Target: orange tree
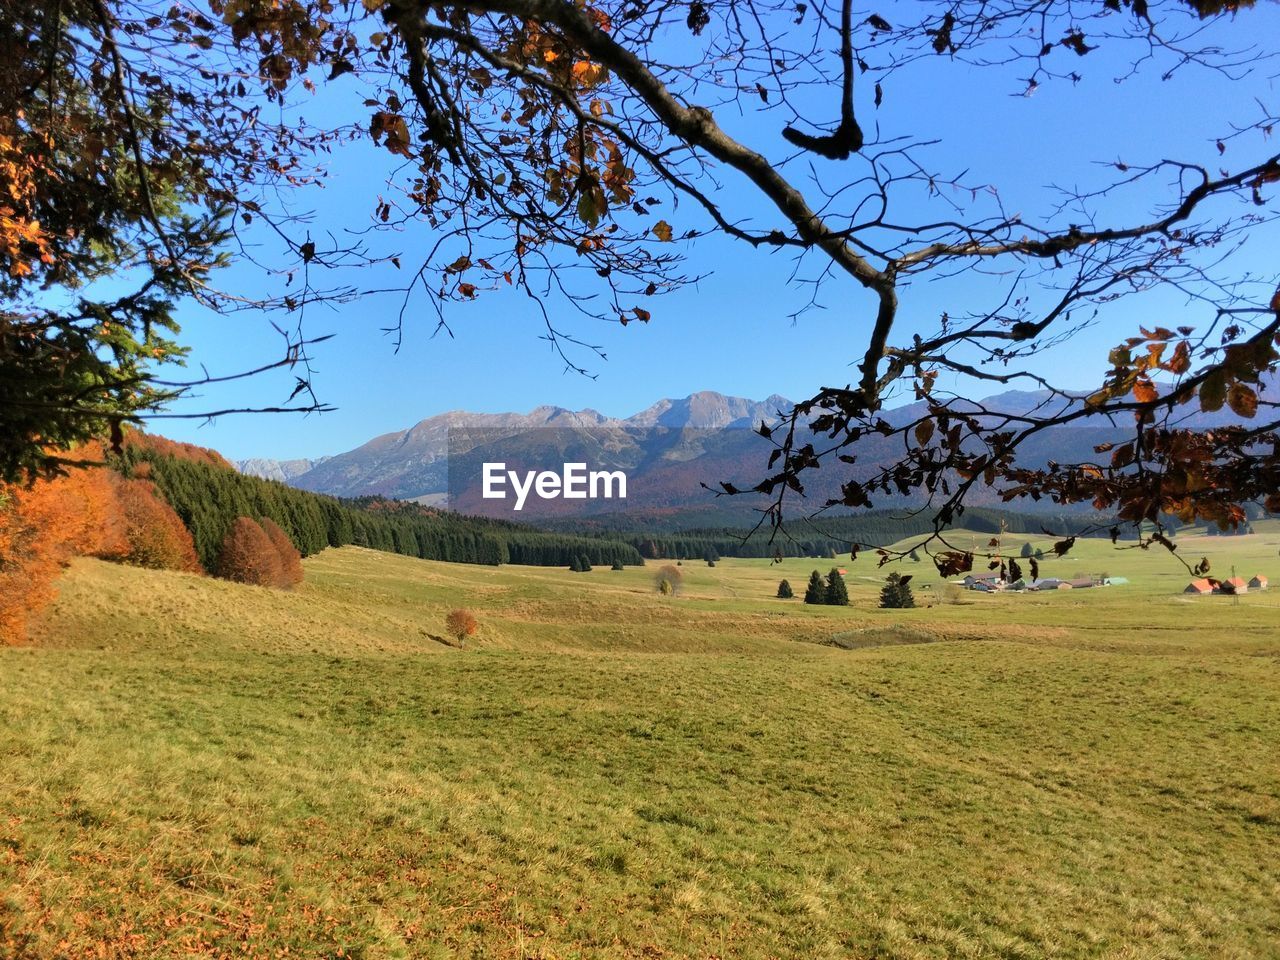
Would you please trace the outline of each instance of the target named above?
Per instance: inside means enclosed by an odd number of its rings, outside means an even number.
[[[1247,74],[1275,53],[1245,0],[946,0],[879,12],[842,0],[463,0],[212,0],[208,6],[68,0],[59,4],[7,5],[4,154],[9,164],[7,264],[14,290],[129,263],[143,279],[137,296],[62,312],[10,311],[21,333],[0,356],[53,394],[25,408],[30,421],[7,452],[7,469],[40,460],[38,442],[60,444],[104,418],[132,415],[181,387],[148,376],[147,353],[177,349],[153,339],[181,295],[234,309],[208,279],[229,234],[251,223],[278,242],[274,272],[295,283],[265,305],[299,313],[313,300],[351,292],[316,285],[325,271],[381,259],[362,247],[316,237],[273,198],[305,192],[320,174],[312,159],[357,138],[374,142],[397,163],[370,202],[374,228],[392,231],[406,249],[384,259],[403,279],[398,293],[440,312],[507,288],[527,296],[567,365],[578,370],[590,345],[554,319],[568,311],[624,325],[654,317],[654,299],[698,275],[687,264],[707,236],[795,256],[801,289],[836,287],[857,343],[851,383],[819,390],[766,429],[777,448],[754,491],[770,498],[773,522],[815,469],[832,463],[847,476],[832,504],[861,508],[892,494],[925,500],[943,529],[978,485],[1003,495],[1088,503],[1125,521],[1239,521],[1252,499],[1280,510],[1280,442],[1274,408],[1259,387],[1276,365],[1280,314],[1274,278],[1233,270],[1240,242],[1271,221],[1280,157],[1267,142],[1277,111],[1261,102],[1254,120],[1206,133],[1210,154],[1183,159],[1141,156],[1145,145],[1122,137],[1081,142],[1107,175],[1064,195],[1042,218],[1004,209],[999,185],[933,169],[931,157],[963,169],[966,159],[909,132],[921,105],[893,92],[914,71],[986,72],[993,96],[1072,85],[1104,57],[1105,70]],[[1118,330],[1107,376],[1082,398],[1054,380],[1047,355],[1104,308],[1164,291],[1179,293],[1188,305],[1166,324]],[[1124,434],[1067,463],[1028,458],[1025,451],[1054,426],[1118,424]],[[931,325],[911,313],[911,295],[925,280],[971,274],[987,277],[980,294],[958,300]],[[320,86],[359,94],[323,128],[300,124],[287,107]],[[1031,410],[988,410],[968,395],[993,382],[1042,392]],[[302,334],[289,336],[283,361],[298,368],[299,405],[313,408]],[[89,368],[67,398],[50,386],[49,370],[76,360]],[[854,463],[868,438],[894,446],[895,456],[869,469]],[[1229,409],[1236,419],[1218,430],[1186,425],[1184,414]],[[915,393],[919,412],[905,421],[883,415],[893,394]],[[947,573],[972,564],[966,552],[937,549],[934,560]],[[1155,93],[1149,108],[1175,117],[1180,105]],[[84,200],[58,205],[74,184]],[[939,379],[971,385],[944,393]],[[726,120],[751,111],[754,124]]]
[[[479,625],[477,620],[470,610],[460,608],[452,611],[446,617],[446,628],[449,633],[457,642],[459,646],[464,645],[466,639],[472,636],[478,631]]]

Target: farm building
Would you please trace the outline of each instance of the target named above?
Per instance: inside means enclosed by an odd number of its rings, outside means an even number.
[[[1084,578],[1078,578],[1067,581],[1073,589],[1078,589],[1091,588],[1095,586],[1095,582],[1092,578],[1086,577]]]
[[[1213,591],[1213,586],[1207,579],[1200,578],[1191,581],[1183,591],[1184,593],[1202,595],[1211,594]]]
[[[1237,576],[1221,581],[1219,589],[1223,594],[1239,595],[1247,593],[1248,589],[1248,583],[1241,577]]]
[[[967,574],[961,582],[967,589],[978,589],[993,590],[1002,587],[1003,583],[998,572],[987,572],[989,573]]]
[[[1249,590],[1264,590],[1268,589],[1268,577],[1257,573],[1248,583]]]
[[[1130,581],[1124,577],[1105,577],[1103,580],[1103,585],[1111,586],[1112,585],[1127,585]]]

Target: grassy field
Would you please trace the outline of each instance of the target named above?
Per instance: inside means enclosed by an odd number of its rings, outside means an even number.
[[[874,559],[849,562],[850,608],[812,608],[771,598],[781,576],[801,592],[810,570],[832,561],[686,563],[681,596],[657,596],[650,569],[569,571],[444,565],[348,548],[307,560],[307,583],[293,594],[78,561],[29,647],[0,649],[0,958],[114,957],[843,958],[1003,957],[1256,958],[1280,956],[1280,590],[1239,598],[1181,596],[1187,577],[1167,556],[1089,542],[1043,568],[1050,576],[1104,571],[1134,580],[1126,587],[1019,596],[953,595],[924,564],[910,564],[922,610],[880,611]],[[1280,580],[1280,526],[1246,538],[1180,538],[1184,554]],[[465,651],[441,643],[444,613],[461,604],[474,609],[483,627]]]

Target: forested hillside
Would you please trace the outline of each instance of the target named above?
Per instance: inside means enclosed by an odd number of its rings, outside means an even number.
[[[638,564],[644,562],[634,546],[615,539],[583,537],[562,533],[549,533],[502,521],[460,516],[405,503],[376,499],[344,501],[235,472],[225,461],[176,454],[172,444],[153,442],[153,438],[134,434],[120,458],[120,470],[128,476],[141,469],[154,483],[191,531],[198,556],[206,569],[213,569],[224,538],[237,517],[269,518],[283,528],[304,557],[326,548],[351,544],[427,559],[467,563],[566,566],[575,558],[583,555],[593,564]]]
[[[672,531],[638,520],[596,527],[596,536],[621,539],[635,547],[645,559],[698,559],[711,556],[747,558],[776,557],[817,557],[848,553],[853,545],[866,549],[932,533],[934,529],[930,514],[887,509],[864,511],[857,514],[823,516],[810,520],[799,516],[776,533],[766,526],[756,530],[711,526]],[[1087,531],[1106,531],[1115,521],[1106,515],[1089,513],[1027,514],[988,508],[969,508],[957,521],[957,526],[977,533],[1064,537]],[[1169,533],[1178,529],[1177,518],[1167,517],[1162,519]],[[1120,531],[1126,540],[1136,536],[1132,527]]]

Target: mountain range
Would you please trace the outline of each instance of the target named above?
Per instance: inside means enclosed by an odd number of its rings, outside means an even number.
[[[303,489],[345,497],[379,496],[439,503],[448,490],[448,458],[451,430],[455,455],[461,448],[460,439],[467,431],[478,432],[487,440],[538,430],[629,430],[635,433],[667,429],[716,430],[740,428],[749,430],[764,421],[775,421],[792,403],[779,395],[756,401],[702,391],[682,399],[665,399],[628,418],[611,418],[591,409],[576,411],[554,406],[538,406],[529,412],[492,414],[451,411],[424,419],[408,429],[379,436],[350,451],[335,456],[283,461],[260,459],[237,461],[240,472],[284,482]]]
[[[576,411],[554,406],[539,406],[526,413],[473,413],[455,410],[425,419],[406,430],[385,434],[342,454],[310,460],[249,460],[236,463],[241,472],[283,481],[299,488],[344,497],[383,496],[473,512],[488,512],[494,501],[480,499],[480,460],[501,460],[543,468],[579,460],[610,469],[626,469],[632,489],[626,508],[656,515],[684,511],[746,517],[754,505],[745,498],[714,498],[702,484],[717,488],[722,480],[749,487],[766,474],[771,445],[754,431],[762,422],[775,423],[792,402],[777,395],[758,401],[706,391],[680,399],[664,399],[627,418],[612,418],[590,409]],[[1121,427],[1085,424],[1050,428],[1024,444],[1023,463],[1088,459],[1096,445],[1119,438]],[[864,478],[901,454],[901,441],[869,435],[856,445],[857,465],[830,464],[806,479],[811,505],[839,495],[840,484],[851,477]],[[1018,414],[1062,401],[1040,392],[1010,391],[979,401],[985,409]],[[568,503],[562,500],[540,507],[554,517],[619,509],[617,503]],[[925,413],[923,401],[888,410],[883,416],[892,423],[908,423]],[[1224,415],[1193,414],[1183,423],[1202,427],[1224,422]],[[970,501],[977,506],[1001,503],[993,490],[978,490]],[[464,486],[457,481],[464,465],[471,480]],[[450,453],[454,459],[454,485],[450,497]],[[888,498],[878,506],[896,506],[908,501]]]

